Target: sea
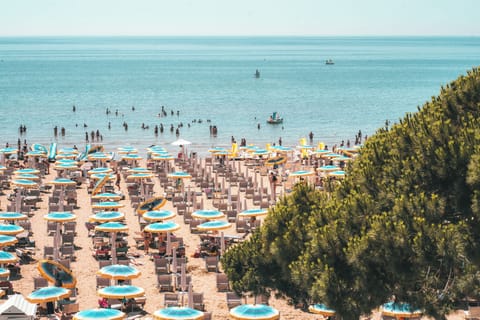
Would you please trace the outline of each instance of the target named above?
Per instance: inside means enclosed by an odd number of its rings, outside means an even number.
[[[140,151],[151,145],[161,145],[174,152],[179,148],[170,144],[179,138],[190,141],[189,150],[202,153],[214,146],[230,146],[233,140],[263,146],[268,143],[296,146],[301,138],[313,134],[312,145],[321,142],[331,146],[350,140],[352,145],[359,130],[363,137],[371,135],[387,122],[393,123],[422,105],[440,92],[440,88],[480,64],[480,37],[175,37],[0,37],[0,144],[16,146],[18,140],[48,145],[55,141],[59,146],[84,148],[87,143],[102,143],[109,152],[120,146],[136,146]],[[275,111],[284,119],[283,124],[269,125],[265,120]],[[100,136],[92,141],[90,133],[98,131]],[[216,127],[217,135],[211,135],[211,127]],[[20,133],[19,126],[24,126],[27,131]],[[333,65],[325,64],[328,59],[333,60]],[[261,77],[254,77],[257,69]]]

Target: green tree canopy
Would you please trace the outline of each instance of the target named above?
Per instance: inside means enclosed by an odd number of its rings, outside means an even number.
[[[343,319],[355,319],[384,303],[393,295],[400,301],[408,302],[436,318],[444,318],[457,302],[467,296],[480,298],[480,117],[480,70],[474,69],[442,89],[439,97],[434,97],[414,114],[409,114],[389,128],[379,129],[364,145],[359,156],[349,168],[344,182],[328,195],[305,184],[297,185],[292,194],[280,201],[270,212],[258,234],[226,253],[221,261],[237,292],[273,291],[290,299],[294,303],[322,302],[335,309]]]

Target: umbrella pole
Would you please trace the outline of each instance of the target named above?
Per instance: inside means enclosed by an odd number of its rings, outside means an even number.
[[[59,211],[63,212],[64,210],[64,205],[65,191],[64,186],[61,186],[61,189],[59,197]]]
[[[57,261],[59,260],[59,250],[60,250],[59,246],[60,228],[60,223],[58,222],[56,222],[56,230],[54,238],[54,260]]]
[[[225,247],[224,233],[222,230],[220,240],[221,241],[220,248],[220,255],[222,255],[222,257],[224,253],[226,248]]]
[[[116,252],[116,232],[112,232],[111,237],[111,248],[112,264],[116,264],[117,263]]]
[[[17,212],[21,212],[22,194],[21,196],[22,188],[18,187],[15,199],[15,204],[16,210]]]

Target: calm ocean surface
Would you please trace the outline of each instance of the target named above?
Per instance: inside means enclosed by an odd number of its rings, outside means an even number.
[[[21,137],[29,143],[49,143],[55,141],[61,146],[85,145],[85,131],[100,130],[105,146],[134,145],[140,148],[153,144],[167,145],[177,138],[168,128],[183,123],[179,137],[193,141],[191,149],[204,150],[213,145],[229,146],[231,135],[239,142],[242,137],[250,143],[276,142],[281,136],[284,145],[294,145],[312,130],[315,142],[323,141],[331,145],[347,139],[353,139],[358,130],[371,135],[388,120],[394,123],[407,112],[411,112],[438,93],[441,87],[473,67],[480,65],[480,38],[476,37],[190,37],[25,37],[21,38],[0,38],[0,143],[16,145],[19,124],[27,125],[27,133]],[[265,121],[274,110],[284,117],[284,125],[267,125]],[[54,138],[53,131],[54,126],[66,128],[66,136]],[[154,125],[165,125],[165,133],[154,136]],[[216,138],[209,136],[209,125],[216,125],[219,131]],[[168,117],[158,117],[162,105],[168,112]],[[325,65],[325,59],[334,59],[335,65]],[[253,72],[260,69],[261,77],[256,79]],[[179,111],[179,115],[170,116],[170,110]],[[123,122],[128,123],[128,131],[124,131]],[[202,123],[191,123],[195,119],[202,119]],[[141,128],[142,123],[150,127],[146,130]],[[113,112],[106,116],[106,107]],[[77,112],[71,112],[74,104]]]

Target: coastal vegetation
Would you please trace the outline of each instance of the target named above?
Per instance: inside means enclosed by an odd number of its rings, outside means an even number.
[[[359,156],[347,170],[347,177],[331,192],[320,191],[305,183],[298,183],[292,193],[282,199],[270,211],[261,229],[257,231],[246,241],[229,250],[221,260],[236,292],[243,294],[274,294],[286,297],[294,304],[305,307],[313,303],[324,303],[335,310],[342,319],[356,319],[395,297],[396,301],[408,303],[437,319],[441,319],[468,297],[480,300],[480,69],[474,69],[443,88],[438,96],[434,97],[415,113],[408,114],[396,124],[379,129],[363,146]]]

